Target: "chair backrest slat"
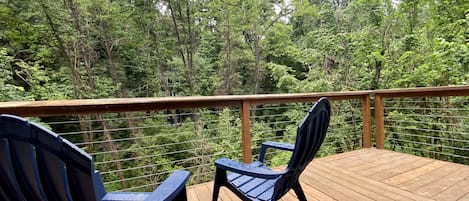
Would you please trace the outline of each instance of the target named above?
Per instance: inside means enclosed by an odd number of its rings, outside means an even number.
[[[3,138],[0,135],[0,162],[1,160],[0,167],[0,185],[6,197],[10,200],[26,200],[17,182],[16,176],[14,172],[13,163],[11,159],[10,148],[8,140]]]
[[[293,152],[287,168],[287,173],[279,179],[275,186],[276,190],[276,198],[279,198],[289,191],[298,180],[301,173],[312,160],[318,151],[324,140],[326,135],[330,120],[330,104],[326,97],[319,99],[306,115],[298,127],[294,151]]]
[[[42,177],[41,180],[44,185],[46,196],[51,200],[60,200],[69,201],[73,200],[68,182],[67,171],[66,165],[59,155],[61,152],[62,145],[62,141],[56,134],[40,128],[33,126],[31,129],[34,135],[38,136],[36,146],[36,155],[38,159],[40,172]]]
[[[45,129],[38,125],[10,115],[1,115],[0,118],[0,143],[1,149],[0,156],[3,162],[4,159],[12,161],[7,163],[1,163],[0,172],[4,175],[8,175],[0,178],[2,183],[8,183],[12,188],[2,184],[2,189],[8,193],[15,193],[9,198],[13,200],[83,200],[90,201],[97,200],[93,184],[93,175],[94,169],[91,157],[86,153],[71,143],[52,132]]]
[[[13,166],[14,172],[16,174],[17,182],[23,194],[27,200],[47,200],[43,190],[36,159],[35,148],[31,141],[33,141],[33,137],[30,132],[28,123],[22,120],[14,118],[12,119],[6,124],[4,132],[6,132],[9,143],[9,149]]]
[[[93,181],[93,175],[94,169],[91,158],[89,155],[68,141],[64,141],[63,151],[65,161],[68,167],[74,167],[72,168],[67,168],[67,174],[70,181],[71,179],[70,185],[73,190],[72,194],[75,200],[97,200],[95,189],[90,187],[94,186]]]
[[[328,99],[322,98],[314,105],[297,128],[297,135],[296,139],[295,148],[289,163],[289,169],[304,169],[313,159],[320,147],[326,135],[330,119],[330,105]]]

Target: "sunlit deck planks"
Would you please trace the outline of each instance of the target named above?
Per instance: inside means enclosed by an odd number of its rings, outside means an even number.
[[[391,151],[374,149],[362,149],[355,151],[331,156],[314,160],[303,173],[300,178],[308,200],[414,200],[452,200],[469,201],[469,166],[440,161]],[[188,201],[202,201],[211,200],[213,182],[188,187]],[[219,200],[228,201],[240,200],[226,188],[222,188]],[[295,192],[291,191],[281,199],[285,201],[296,200]]]

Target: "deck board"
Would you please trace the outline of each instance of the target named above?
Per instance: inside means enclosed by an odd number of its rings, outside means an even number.
[[[329,171],[328,174],[336,174],[336,172],[343,174],[339,179],[343,180],[346,179],[353,181],[354,185],[358,186],[361,188],[368,189],[394,199],[397,200],[428,200],[426,198],[409,192],[393,186],[387,185],[381,182],[347,171],[336,168],[330,165],[318,163],[314,166],[322,166],[322,165],[326,166]]]
[[[443,166],[448,164],[442,161],[434,161],[430,163],[425,165],[426,166],[421,166],[417,168],[407,171],[398,175],[396,175],[385,180],[382,182],[392,185],[398,185],[402,183],[406,182],[412,179],[419,177]]]
[[[469,193],[466,193],[462,198],[458,199],[458,201],[469,201]]]
[[[469,200],[469,166],[425,158],[384,150],[372,149],[363,149],[314,160],[301,175],[300,180],[308,200],[348,200],[443,200],[456,201]],[[213,181],[188,187],[188,201],[200,201],[211,200]],[[240,199],[223,186],[220,192],[219,200],[226,201],[239,201]],[[285,201],[297,200],[295,193],[291,191],[280,200]]]
[[[373,173],[367,173],[366,175],[370,178],[383,181],[396,176],[401,175],[406,172],[408,172],[420,167],[425,166],[430,163],[434,161],[433,160],[425,158],[412,159],[411,157],[412,160],[402,160],[406,162],[404,163],[396,163],[392,164],[392,168],[381,168],[381,170]]]
[[[361,196],[365,196],[367,198],[361,198],[358,200],[370,200],[377,199],[385,201],[393,200],[381,194],[376,192],[371,189],[363,188],[362,185],[363,184],[361,181],[353,179],[347,175],[342,172],[336,171],[330,171],[328,167],[324,167],[319,163],[311,168],[305,171],[314,172],[322,177],[330,181],[334,181],[336,187],[340,185],[343,189],[347,189],[349,191],[353,191],[357,193]],[[356,198],[358,196],[353,196]]]
[[[427,196],[428,197],[432,197],[445,190],[451,186],[458,183],[463,180],[467,177],[469,172],[468,169],[461,168],[447,175],[447,176],[435,179],[434,181],[416,190],[415,192],[421,195]],[[469,185],[465,187],[469,189]]]
[[[445,177],[451,173],[452,172],[457,171],[460,169],[457,167],[448,164],[440,168],[434,170],[424,175],[427,175],[415,178],[400,185],[399,186],[404,189],[406,189],[410,191],[415,191],[433,182],[439,178]]]
[[[449,201],[453,201],[458,200],[458,199],[463,197],[466,194],[465,191],[461,190],[462,189],[467,189],[469,186],[469,177],[466,177],[465,179],[453,185],[445,190],[441,192],[432,198],[434,199],[440,201],[438,200],[444,201],[442,200]]]

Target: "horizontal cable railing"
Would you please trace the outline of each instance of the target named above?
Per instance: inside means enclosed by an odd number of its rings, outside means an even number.
[[[331,154],[345,152],[363,147],[367,148],[372,147],[370,103],[370,96],[375,98],[376,147],[392,149],[415,154],[419,150],[429,157],[458,162],[467,163],[467,140],[468,110],[466,101],[469,94],[469,86],[413,89],[301,94],[249,95],[239,96],[189,97],[145,98],[88,100],[17,102],[0,103],[0,113],[8,113],[29,117],[71,141],[92,155],[95,161],[96,169],[101,171],[107,190],[112,191],[151,191],[175,169],[184,169],[191,172],[190,184],[204,182],[212,179],[214,174],[213,161],[220,157],[225,157],[246,162],[256,159],[262,142],[267,141],[277,141],[294,143],[296,127],[314,101],[323,96],[329,97],[332,104],[332,117],[329,131],[318,155],[319,157]],[[267,157],[269,165],[285,165],[289,156],[279,152],[269,152]],[[448,99],[404,98],[411,97],[440,97],[455,96]],[[445,107],[448,102],[455,107]],[[446,118],[458,121],[444,121]],[[419,107],[427,103],[428,107]]]
[[[239,108],[206,108],[136,112],[91,114],[43,117],[41,121],[54,131],[86,151],[94,158],[96,169],[100,171],[104,183],[109,191],[151,191],[175,169],[184,169],[192,172],[190,183],[194,184],[208,181],[213,179],[214,171],[213,161],[220,157],[225,157],[240,161],[243,160],[241,113]],[[257,157],[261,143],[265,141],[279,141],[294,143],[296,127],[314,102],[303,103],[256,105],[252,107],[250,119],[252,152]],[[323,156],[331,154],[344,152],[362,147],[362,116],[360,99],[332,101],[333,114],[329,133],[318,155]],[[267,155],[268,163],[277,166],[284,165],[289,161],[284,154],[269,152]]]
[[[465,164],[469,164],[469,118],[457,118],[460,117],[469,117],[469,97],[420,97],[416,98],[391,98],[385,101],[384,109],[385,111],[385,130],[386,134],[385,148],[397,151],[414,154],[422,156]]]
[[[213,162],[217,157],[228,156],[238,160],[242,160],[240,128],[240,119],[239,108],[218,108],[214,109],[202,108],[167,111],[115,113],[108,113],[97,115],[78,115],[74,117],[50,117],[42,118],[42,122],[47,124],[53,130],[63,137],[69,140],[89,153],[94,158],[96,169],[100,171],[107,189],[111,191],[150,191],[176,169],[185,169],[192,172],[191,183],[198,183],[212,180],[214,172]]]
[[[345,93],[274,95],[176,98],[146,99],[130,99],[126,101],[121,99],[62,101],[44,102],[44,106],[37,106],[43,102],[22,103],[22,107],[3,107],[3,112],[17,113],[26,116],[40,116],[35,119],[86,151],[94,158],[96,169],[100,171],[107,190],[112,191],[151,191],[173,171],[177,169],[184,169],[191,172],[190,184],[205,182],[213,179],[214,171],[213,161],[220,157],[225,157],[240,161],[248,162],[252,160],[252,151],[257,156],[260,144],[264,141],[281,141],[294,143],[294,130],[314,101],[323,96],[328,96],[334,105],[334,116],[331,122],[331,128],[337,129],[328,135],[320,155],[324,155],[352,150],[362,146],[362,117],[360,101],[369,104],[369,98],[366,92],[343,92]],[[273,158],[281,166],[286,163],[280,155],[277,160],[269,153],[269,163]],[[356,125],[354,130],[337,125]],[[366,134],[371,142],[371,131]],[[346,108],[350,109],[348,113],[341,109]],[[341,136],[344,131],[348,137]],[[350,114],[346,117],[338,114]]]

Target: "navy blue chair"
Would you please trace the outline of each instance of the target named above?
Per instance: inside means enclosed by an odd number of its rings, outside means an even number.
[[[263,142],[260,152],[259,160],[249,164],[242,163],[225,158],[220,158],[215,161],[216,170],[213,195],[212,200],[216,201],[218,197],[219,191],[221,186],[225,186],[232,191],[243,200],[278,200],[283,196],[292,188],[295,192],[298,199],[303,201],[307,200],[305,196],[299,181],[299,176],[312,160],[319,149],[326,135],[330,119],[330,102],[325,98],[320,98],[306,115],[298,127],[295,145],[276,142]],[[265,155],[267,148],[273,148],[292,152],[292,155],[286,168],[281,171],[273,171],[263,164]]]
[[[188,171],[176,171],[167,178],[154,192],[122,192],[106,193],[99,171],[95,171],[91,156],[67,140],[48,130],[38,125],[12,115],[0,115],[0,200],[11,201],[85,201],[94,201],[99,200],[108,201],[153,200],[161,201],[172,200],[186,200],[186,193],[185,184],[190,176]]]

